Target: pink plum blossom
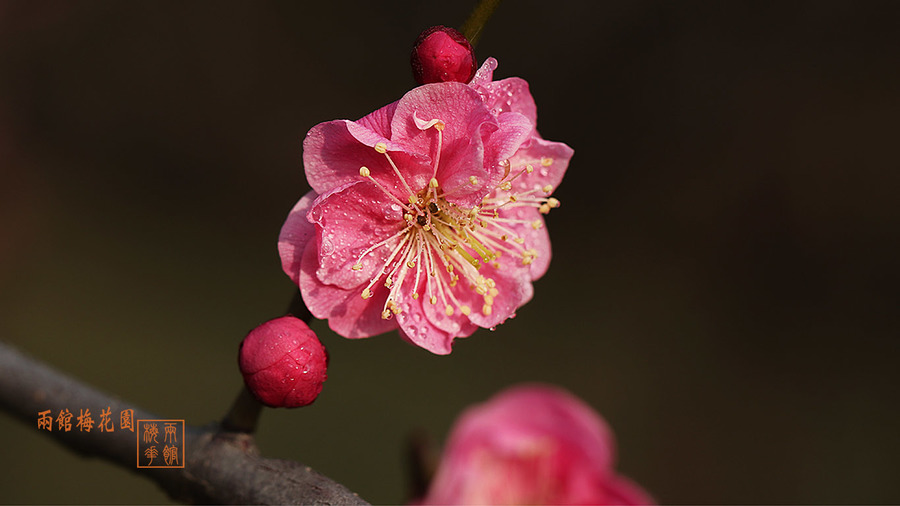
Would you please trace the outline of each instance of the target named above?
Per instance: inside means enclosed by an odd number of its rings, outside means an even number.
[[[614,445],[612,433],[602,418],[587,405],[567,392],[550,386],[528,385],[506,390],[483,404],[468,408],[456,422],[445,448],[438,470],[426,497],[420,503],[427,504],[649,504],[653,501],[642,489],[614,471]]]
[[[544,140],[537,134],[535,106],[525,81],[516,78],[492,82],[492,68],[486,63],[469,85],[458,82],[428,83],[357,121],[339,120],[317,124],[305,137],[303,159],[307,179],[312,189],[293,208],[282,229],[278,246],[284,270],[299,287],[305,304],[316,318],[327,319],[332,330],[347,338],[363,338],[398,329],[404,339],[437,354],[450,354],[453,338],[470,336],[478,327],[491,328],[505,321],[533,296],[532,282],[546,273],[550,257],[550,243],[542,215],[560,204],[551,194],[560,182],[573,152],[566,144]]]

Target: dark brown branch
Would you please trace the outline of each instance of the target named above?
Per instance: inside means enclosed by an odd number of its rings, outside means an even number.
[[[117,428],[112,433],[82,432],[74,429],[68,432],[40,430],[82,456],[103,458],[153,480],[175,500],[190,503],[299,504],[368,504],[343,486],[299,463],[261,457],[252,434],[225,431],[218,423],[202,427],[186,426],[185,445],[185,467],[181,469],[137,469],[136,433]],[[26,356],[0,341],[0,408],[37,430],[38,413],[51,408],[54,413],[66,406],[92,410],[96,420],[102,410],[109,408],[115,415],[126,409],[134,409],[134,419],[158,419],[162,418],[92,388]]]

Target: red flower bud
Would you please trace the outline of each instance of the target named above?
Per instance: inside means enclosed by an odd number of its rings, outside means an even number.
[[[411,55],[411,61],[414,77],[419,84],[453,81],[466,83],[470,81],[476,71],[476,62],[473,49],[468,40],[457,30],[439,25],[427,29],[419,35]]]
[[[320,393],[327,376],[327,352],[313,331],[302,321],[292,316],[286,316],[265,322],[253,330],[243,340],[239,353],[239,366],[247,387],[259,401],[271,407],[301,407],[312,403]]]

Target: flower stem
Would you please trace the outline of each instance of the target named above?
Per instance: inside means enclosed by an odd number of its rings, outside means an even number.
[[[303,321],[304,323],[309,324],[312,319],[312,315],[306,306],[299,291],[295,291],[295,292],[288,309],[287,314],[291,315]]]
[[[469,41],[473,47],[477,44],[480,34],[488,20],[496,9],[501,0],[480,0],[478,4],[463,25],[460,31]]]
[[[255,431],[256,427],[263,405],[244,387],[238,395],[229,411],[225,416],[221,423],[221,427],[226,431],[233,432],[241,432],[251,434]]]

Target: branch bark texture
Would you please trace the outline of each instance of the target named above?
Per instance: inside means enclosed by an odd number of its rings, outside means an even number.
[[[357,495],[338,483],[297,462],[261,457],[253,436],[244,432],[227,430],[214,423],[203,427],[189,426],[185,428],[185,466],[181,469],[137,468],[136,433],[126,430],[100,434],[95,428],[92,432],[47,430],[40,431],[84,457],[98,457],[134,471],[154,481],[175,500],[188,503],[248,504],[368,504]],[[37,430],[38,412],[76,406],[98,414],[109,407],[114,414],[132,408],[135,420],[162,418],[86,385],[26,356],[6,343],[0,342],[0,408]]]

